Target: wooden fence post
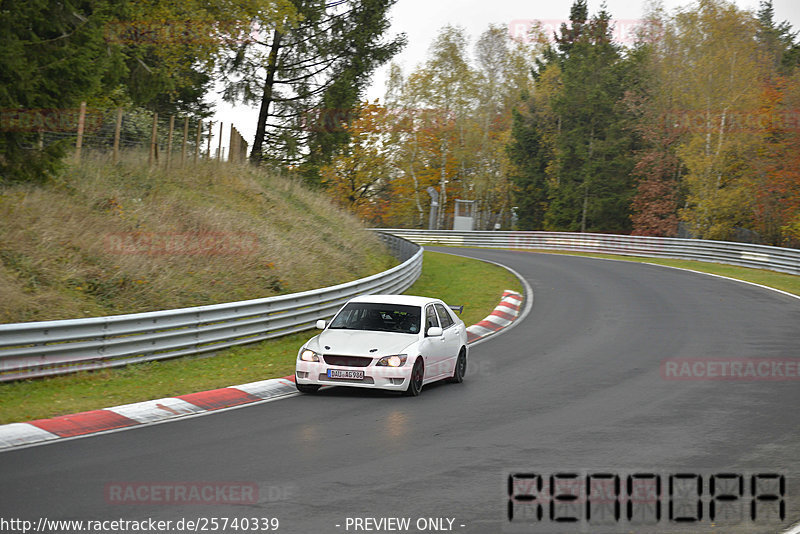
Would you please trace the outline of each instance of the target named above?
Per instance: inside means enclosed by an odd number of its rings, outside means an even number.
[[[187,115],[184,119],[184,126],[182,146],[181,159],[181,167],[184,167],[185,163],[187,146],[188,133],[189,123],[189,119]]]
[[[201,150],[201,137],[203,125],[203,121],[199,119],[198,124],[196,138],[196,145],[193,159],[195,164],[197,163],[200,150]]]
[[[222,145],[223,127],[224,123],[220,121],[219,140],[218,144],[217,157],[218,161],[221,161],[222,157]]]
[[[75,161],[79,162],[81,158],[81,153],[85,122],[86,102],[81,102],[78,120],[77,131],[77,136],[75,154]]]
[[[174,115],[171,115],[170,117],[168,138],[166,158],[166,169],[169,169],[170,167],[171,154],[173,142],[174,124]]]
[[[209,131],[207,145],[207,159],[212,159],[211,152],[210,153],[211,140],[213,132],[213,121],[209,121]]]
[[[118,108],[117,113],[117,117],[116,122],[114,139],[113,156],[113,163],[117,164],[119,160],[119,146],[121,131],[122,120],[123,116],[123,112],[122,108]]]
[[[229,152],[228,163],[236,163],[235,159],[237,153],[235,149],[236,143],[236,130],[232,124],[230,128],[229,143]]]
[[[151,137],[150,150],[148,162],[151,167],[155,158],[157,162],[157,155],[156,151],[157,143],[157,127],[158,113],[154,113],[153,120]]]

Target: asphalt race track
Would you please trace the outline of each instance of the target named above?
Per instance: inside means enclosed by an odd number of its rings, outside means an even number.
[[[800,382],[793,380],[668,380],[662,375],[666,359],[800,359],[800,300],[742,283],[657,266],[568,256],[490,250],[450,249],[457,253],[504,263],[529,281],[536,297],[530,314],[510,331],[473,347],[465,383],[427,386],[420,397],[339,388],[175,422],[0,453],[0,518],[113,520],[128,519],[279,518],[279,533],[365,532],[368,521],[355,531],[354,518],[410,518],[409,532],[419,532],[417,525],[449,527],[450,522],[427,523],[428,518],[450,518],[454,532],[778,532],[800,520]],[[785,476],[785,521],[743,519],[739,525],[713,524],[708,518],[707,499],[700,523],[669,523],[667,503],[654,525],[616,523],[612,516],[605,531],[588,523],[583,515],[576,524],[550,521],[546,505],[542,520],[507,521],[509,473],[565,474],[603,473],[625,477],[633,472],[662,475],[661,495],[666,495],[669,474],[702,475],[706,500],[713,473],[741,474],[747,496],[752,473],[773,473]],[[108,488],[179,483],[216,484],[235,482],[258,486],[256,502],[205,504],[154,502],[118,503]],[[762,515],[778,509],[764,500]]]

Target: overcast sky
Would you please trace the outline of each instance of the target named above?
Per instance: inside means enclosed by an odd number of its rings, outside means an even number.
[[[391,12],[391,34],[405,33],[408,39],[407,47],[393,59],[407,73],[425,60],[428,48],[440,29],[447,24],[463,26],[474,42],[481,33],[487,29],[490,23],[500,24],[509,28],[512,32],[524,26],[525,21],[538,20],[546,24],[559,22],[568,18],[573,0],[398,0]],[[230,122],[234,124],[251,145],[256,127],[257,110],[239,106],[234,107],[220,101],[217,105],[217,111],[214,121],[224,121],[223,147],[227,145]],[[647,2],[637,2],[629,0],[604,0],[612,17],[623,30],[642,18]],[[795,31],[800,29],[800,0],[773,0],[776,21],[789,21]],[[384,98],[386,66],[377,72],[366,95],[368,99]],[[663,4],[669,12],[692,3],[684,0],[664,0]],[[744,9],[758,10],[760,0],[735,0],[736,5]],[[602,0],[588,0],[589,15],[596,13],[602,4]],[[218,146],[216,139],[211,146]],[[218,126],[213,130],[218,133]]]

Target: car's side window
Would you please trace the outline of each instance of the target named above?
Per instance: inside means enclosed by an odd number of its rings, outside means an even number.
[[[439,327],[439,323],[435,309],[431,304],[426,307],[426,322],[425,331],[432,327]]]
[[[454,324],[454,322],[449,314],[443,305],[439,304],[435,304],[435,307],[438,313],[439,318],[443,329],[446,329]]]

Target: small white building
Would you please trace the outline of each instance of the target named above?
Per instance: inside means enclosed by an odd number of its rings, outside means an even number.
[[[475,214],[475,201],[471,200],[464,200],[456,199],[454,209],[453,230],[460,231],[470,231],[474,230]]]

